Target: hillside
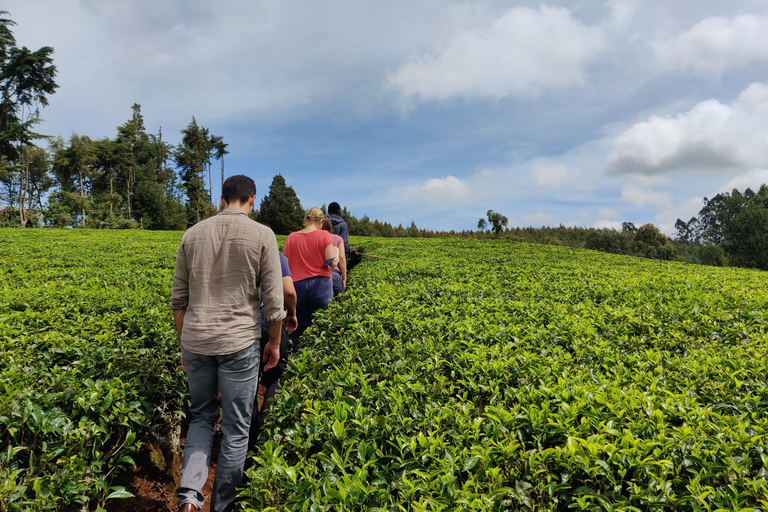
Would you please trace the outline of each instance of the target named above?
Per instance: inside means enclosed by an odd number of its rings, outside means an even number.
[[[244,509],[331,510],[490,510],[513,509],[562,510],[731,509],[768,507],[765,457],[768,398],[766,386],[766,284],[763,272],[698,266],[502,240],[356,238],[351,243],[372,254],[404,260],[409,264],[367,258],[351,273],[349,291],[305,333],[303,354],[294,359],[272,414],[272,428],[244,494]],[[181,427],[185,393],[168,301],[179,232],[56,230],[0,230],[0,510],[93,510],[126,494],[123,474]],[[172,450],[163,451],[172,470]]]

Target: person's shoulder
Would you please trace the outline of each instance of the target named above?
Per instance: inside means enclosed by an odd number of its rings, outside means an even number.
[[[182,243],[186,240],[192,239],[200,235],[212,226],[215,222],[216,216],[213,216],[198,222],[191,226],[187,229],[182,237]]]

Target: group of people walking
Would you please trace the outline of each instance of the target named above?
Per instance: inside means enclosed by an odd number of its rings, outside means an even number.
[[[299,352],[301,335],[311,325],[313,314],[320,309],[326,309],[335,295],[344,291],[347,281],[348,229],[337,202],[329,204],[327,217],[320,208],[310,208],[306,214],[303,229],[288,235],[281,255],[273,231],[250,219],[256,192],[254,181],[243,175],[229,177],[223,184],[220,213],[195,225],[184,234],[177,255],[173,281],[171,303],[181,350],[181,365],[187,376],[190,394],[190,424],[187,433],[181,481],[176,492],[180,510],[187,512],[200,510],[204,503],[202,489],[207,479],[212,443],[220,409],[222,441],[211,500],[211,511],[233,511],[238,487],[242,482],[247,451],[255,447],[271,399],[277,391],[290,351]]]

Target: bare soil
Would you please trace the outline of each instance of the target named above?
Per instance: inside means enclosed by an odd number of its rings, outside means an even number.
[[[155,473],[141,466],[134,466],[129,476],[129,480],[126,484],[126,489],[133,494],[133,498],[108,500],[105,508],[107,512],[174,512],[178,510],[177,499],[174,493],[177,482],[173,483],[164,483],[158,480]],[[211,456],[211,463],[207,481],[203,489],[203,493],[205,497],[205,503],[201,511],[210,512],[210,499],[220,446],[220,436],[218,432],[214,439]],[[181,439],[183,447],[185,439]]]

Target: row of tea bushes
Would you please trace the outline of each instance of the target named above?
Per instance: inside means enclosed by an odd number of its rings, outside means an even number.
[[[172,318],[168,308],[171,280],[180,233],[92,231],[88,230],[0,230],[0,510],[93,510],[103,507],[106,499],[130,496],[114,479],[132,464],[142,442],[171,423],[178,423],[185,392]]]
[[[243,497],[244,510],[508,510],[752,510],[768,508],[768,390],[766,386],[768,343],[768,281],[762,272],[683,265],[556,247],[491,240],[360,239],[368,252],[410,262],[406,264],[368,258],[354,270],[351,289],[319,317],[303,339],[304,352],[294,359],[271,413],[271,435],[259,452]]]

